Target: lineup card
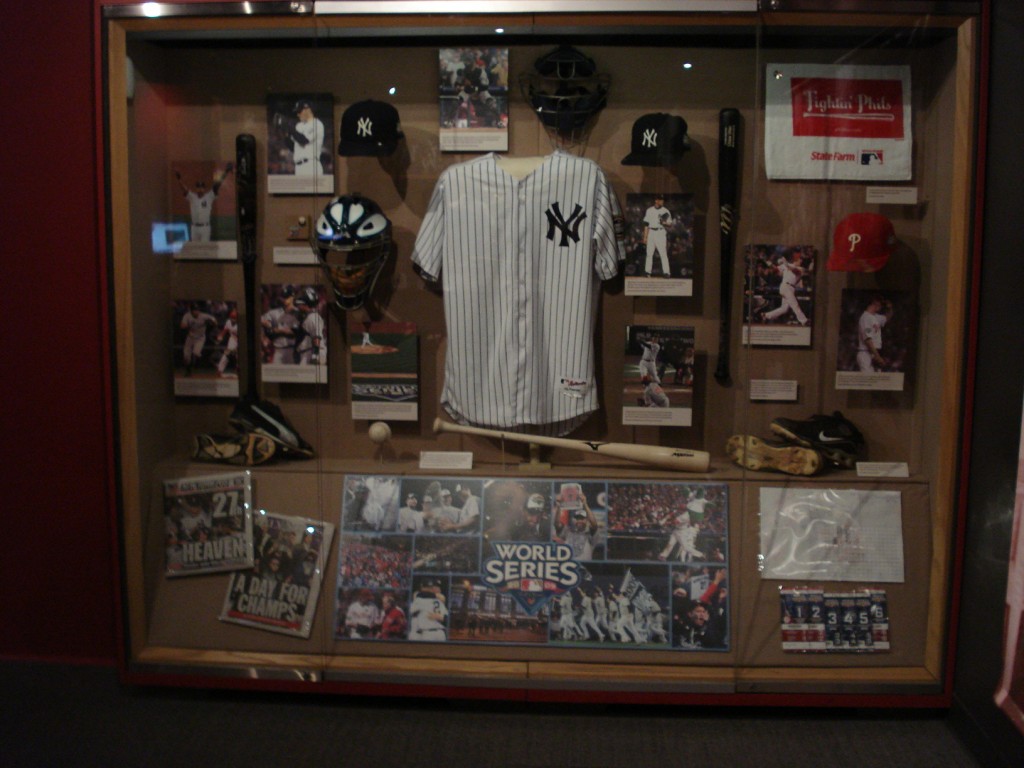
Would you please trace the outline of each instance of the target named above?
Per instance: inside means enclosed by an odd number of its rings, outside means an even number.
[[[760,533],[763,579],[805,579],[819,581],[904,582],[904,566],[900,492],[853,489],[773,488],[760,488]]]
[[[815,652],[820,653],[849,652],[866,653],[890,650],[889,620],[886,591],[876,589],[861,589],[834,593],[807,587],[780,588],[781,650],[788,652]]]

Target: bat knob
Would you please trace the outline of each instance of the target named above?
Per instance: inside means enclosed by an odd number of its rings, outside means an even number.
[[[442,432],[443,428],[443,421],[440,417],[436,417],[433,423],[433,430],[435,434]]]

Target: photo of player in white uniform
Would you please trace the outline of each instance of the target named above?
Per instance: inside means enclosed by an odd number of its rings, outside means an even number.
[[[912,293],[907,291],[863,289],[844,289],[842,293],[836,380],[836,389],[853,389],[903,391],[905,376],[913,362],[916,342],[916,310]]]
[[[214,171],[212,181],[208,184],[205,178],[198,178],[187,184],[180,171],[176,167],[173,172],[188,205],[190,216],[190,242],[210,242],[212,238],[212,220],[213,207],[222,186],[233,170],[233,163],[228,162],[223,169]]]
[[[623,374],[623,425],[656,424],[666,426],[691,426],[693,401],[695,328],[690,327],[631,325],[626,327],[626,347]]]
[[[447,619],[449,614],[446,597],[443,591],[441,579],[425,578],[414,585],[414,595],[409,607],[409,628],[408,639],[412,641],[431,642],[445,642],[447,638]]]
[[[263,381],[301,383],[323,383],[327,381],[327,350],[326,295],[323,288],[314,285],[264,284],[261,288],[262,312],[260,316],[262,364],[261,371]]]
[[[400,484],[397,477],[384,475],[367,475],[347,476],[342,505],[342,529],[349,531],[382,531],[395,530],[399,518],[400,508],[399,502]]]
[[[756,244],[747,246],[745,255],[746,267],[743,319],[744,340],[758,346],[810,346],[814,309],[815,279],[818,251],[814,246],[804,245]]]
[[[883,370],[887,364],[882,354],[883,344],[883,336],[882,332],[893,311],[892,303],[879,296],[873,296],[859,318],[858,327],[857,366],[860,372],[869,373]]]
[[[304,286],[298,290],[294,303],[300,320],[300,333],[296,348],[296,364],[302,366],[311,365],[320,366],[322,370],[316,379],[320,382],[327,381],[327,354],[326,293],[314,286]]]
[[[310,94],[273,94],[267,97],[267,155],[268,191],[273,194],[333,193],[334,155],[330,137],[334,135],[333,112],[333,95],[329,93]]]
[[[216,338],[216,343],[224,345],[224,350],[217,364],[217,369],[220,376],[225,377],[237,378],[238,358],[237,354],[238,346],[238,333],[239,333],[237,308],[231,308],[228,317]]]
[[[695,272],[695,261],[693,252],[695,207],[693,195],[657,192],[651,193],[627,193],[624,209],[626,262],[624,267],[626,295],[669,296],[693,296]]]
[[[175,260],[209,260],[224,261],[237,259],[235,215],[236,201],[236,186],[234,182],[234,163],[230,161],[202,160],[175,160],[170,163],[167,176],[170,205],[170,220],[153,224],[154,246],[157,252],[173,252]],[[157,241],[162,241],[160,248],[156,248]]]
[[[671,277],[667,248],[667,232],[669,227],[673,222],[672,213],[664,206],[664,194],[656,193],[653,204],[646,209],[642,221],[644,226],[643,235],[643,242],[645,246],[645,255],[644,274],[653,275],[654,257],[658,257],[661,277]]]
[[[174,362],[173,377],[175,394],[181,396],[237,397],[239,392],[237,373],[237,303],[217,300],[181,299],[174,302],[172,323]],[[232,371],[228,373],[228,365],[233,363]]]

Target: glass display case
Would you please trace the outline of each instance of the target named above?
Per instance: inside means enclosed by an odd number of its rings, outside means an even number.
[[[957,561],[971,273],[980,4],[971,2],[841,3],[685,0],[620,3],[331,2],[108,5],[102,9],[105,181],[126,673],[139,679],[504,698],[945,704]]]

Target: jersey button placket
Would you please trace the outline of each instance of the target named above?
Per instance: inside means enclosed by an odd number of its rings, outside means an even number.
[[[515,310],[518,339],[516,350],[517,355],[514,414],[518,420],[526,421],[524,408],[528,401],[527,360],[528,322],[531,298],[529,266],[527,222],[526,208],[528,196],[525,181],[516,181],[515,185],[516,203],[516,252],[515,256],[517,273]]]

